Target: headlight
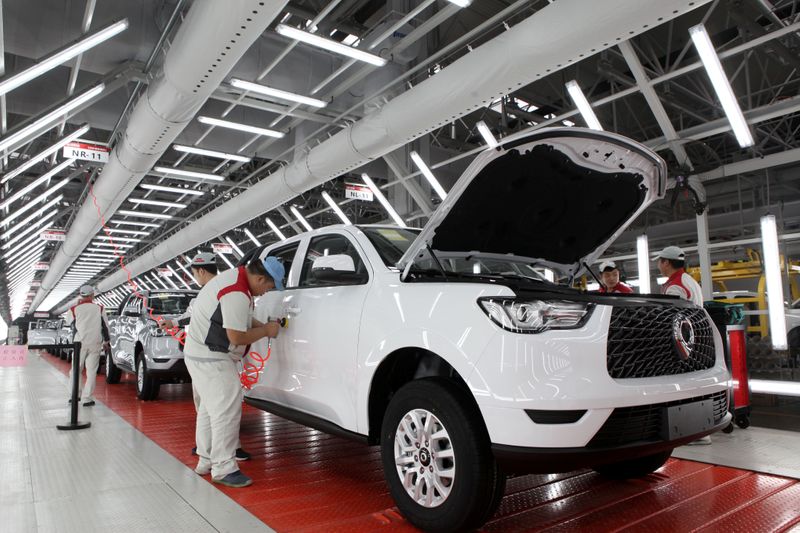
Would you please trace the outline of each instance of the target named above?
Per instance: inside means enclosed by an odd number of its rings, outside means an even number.
[[[593,304],[564,301],[524,300],[508,298],[483,298],[477,301],[493,322],[504,329],[519,333],[539,333],[553,329],[573,329],[581,327],[589,317],[593,308]]]

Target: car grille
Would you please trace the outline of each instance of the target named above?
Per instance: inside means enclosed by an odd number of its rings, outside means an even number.
[[[664,419],[666,408],[706,400],[713,400],[714,421],[716,425],[722,420],[728,410],[728,390],[704,396],[664,403],[621,408],[616,408],[608,419],[587,446],[591,448],[605,448],[622,446],[628,444],[645,441],[658,441],[663,440]]]
[[[703,310],[696,308],[679,308],[671,306],[643,306],[639,307],[614,307],[612,314],[607,345],[607,366],[610,376],[617,379],[636,378],[681,374],[712,368],[715,363],[715,350],[712,329],[713,325]],[[673,326],[676,321],[688,320],[691,324],[694,334],[694,343],[688,356],[684,359],[680,356],[679,343],[673,331]]]

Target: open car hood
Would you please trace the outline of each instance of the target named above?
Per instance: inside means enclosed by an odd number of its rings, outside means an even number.
[[[619,135],[580,128],[555,128],[507,138],[499,147],[481,153],[466,170],[420,234],[397,264],[403,271],[416,260],[428,256],[427,248],[442,252],[471,252],[500,257],[512,255],[575,277],[582,270],[584,263],[591,265],[640,213],[656,200],[664,196],[667,172],[664,160],[643,145]]]

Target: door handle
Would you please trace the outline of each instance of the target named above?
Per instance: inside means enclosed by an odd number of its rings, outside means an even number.
[[[301,310],[301,308],[297,307],[288,307],[283,310],[287,313],[290,313],[296,315],[300,314]]]

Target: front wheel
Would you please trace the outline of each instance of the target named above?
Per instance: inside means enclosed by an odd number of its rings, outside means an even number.
[[[672,454],[671,449],[664,452],[610,464],[594,467],[593,469],[600,474],[606,477],[614,479],[627,479],[643,477],[654,472],[663,466]]]
[[[160,386],[160,382],[150,374],[147,368],[144,355],[140,355],[137,361],[136,370],[136,375],[137,397],[144,401],[149,401],[154,400],[158,397]]]
[[[499,469],[491,451],[490,441],[480,414],[467,393],[446,379],[431,378],[413,381],[402,387],[392,398],[386,411],[382,425],[381,446],[384,474],[398,508],[411,523],[425,531],[450,532],[470,530],[480,526],[493,515],[504,494],[506,478]]]
[[[105,377],[106,383],[111,384],[119,384],[121,377],[121,370],[115,365],[113,361],[113,357],[109,354],[106,355],[105,370]]]

